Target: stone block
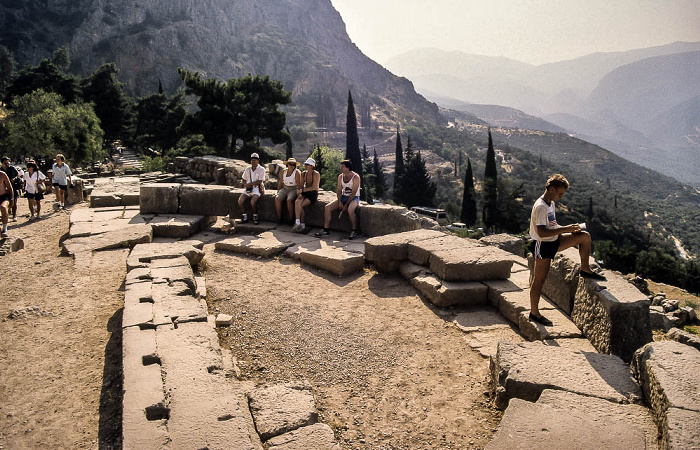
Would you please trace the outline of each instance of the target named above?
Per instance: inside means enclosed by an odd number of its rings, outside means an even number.
[[[465,335],[465,341],[469,346],[480,354],[483,358],[495,358],[497,354],[497,349],[499,342],[520,343],[525,341],[523,337],[512,327],[507,328],[503,327],[470,332]]]
[[[233,321],[233,317],[231,315],[225,314],[218,314],[216,317],[215,321],[215,325],[218,326],[229,326],[231,325]]]
[[[67,205],[72,205],[77,204],[84,201],[83,193],[84,185],[84,181],[77,177],[72,177],[71,182],[67,189],[65,200]]]
[[[634,286],[617,273],[613,272],[605,272],[609,281],[601,282],[595,282],[588,279],[580,278],[571,318],[578,328],[582,330],[585,335],[599,352],[618,355],[625,361],[630,361],[634,352],[639,348],[652,340],[652,336],[649,309],[649,299]]]
[[[153,229],[153,235],[156,237],[186,238],[199,231],[211,223],[212,216],[204,216],[177,214],[179,215],[159,215],[153,218],[149,223]]]
[[[23,239],[15,236],[11,236],[9,237],[0,239],[0,255],[5,255],[14,252],[18,251],[24,248],[24,243]]]
[[[407,257],[412,263],[428,266],[431,255],[438,251],[447,250],[465,250],[473,246],[483,246],[482,244],[478,244],[477,241],[465,239],[452,235],[442,233],[434,238],[422,239],[418,241],[409,241],[407,249]]]
[[[215,249],[221,251],[227,251],[237,253],[255,255],[267,257],[271,257],[282,253],[291,245],[279,241],[273,236],[266,233],[261,236],[244,236],[226,239],[215,244]]]
[[[389,234],[370,238],[364,242],[365,252],[365,257],[369,262],[398,260],[401,261],[408,259],[408,244],[412,242],[418,242],[439,237],[446,236],[445,233],[434,230],[420,230]],[[427,265],[427,260],[423,265]]]
[[[407,261],[401,263],[399,267],[399,271],[402,276],[409,281],[415,277],[423,275],[427,275],[428,271],[426,267],[415,264]]]
[[[145,329],[154,328],[154,311],[152,303],[145,302],[143,303],[125,305],[122,318],[122,328],[135,327]]]
[[[370,237],[379,236],[421,229],[421,220],[417,213],[410,211],[405,208],[391,205],[362,205],[362,211],[360,221],[360,227],[365,235]]]
[[[302,427],[269,440],[266,444],[269,450],[299,450],[303,449],[314,450],[338,450],[341,448],[335,443],[333,430],[328,425],[321,423],[317,423],[309,426]]]
[[[191,266],[195,267],[200,263],[204,256],[202,241],[192,240],[167,243],[159,243],[141,244],[134,247],[127,258],[127,271],[137,268],[148,267],[152,261],[160,259],[170,259],[182,256],[187,258]]]
[[[318,416],[311,387],[308,383],[289,383],[255,389],[248,394],[250,410],[257,430],[263,441],[318,422]]]
[[[665,313],[661,307],[650,306],[650,325],[652,329],[657,330],[669,331],[671,329],[677,326],[680,326],[680,320],[676,317],[669,313]]]
[[[156,214],[175,214],[179,213],[179,198],[180,184],[176,183],[153,183],[149,184],[144,184],[140,186],[140,194],[139,203],[141,214],[151,213]]]
[[[140,192],[126,192],[121,194],[121,200],[120,204],[123,206],[140,206]]]
[[[496,310],[489,307],[480,307],[471,309],[469,311],[457,313],[452,321],[459,329],[467,333],[497,329],[511,329],[510,323]]]
[[[662,448],[673,449],[691,449],[695,450],[700,449],[700,412],[696,411],[691,411],[680,408],[670,407],[667,412],[665,420],[662,426],[663,431],[662,440]]]
[[[545,390],[536,403],[529,403],[515,398],[502,418],[498,431],[486,449],[513,448],[556,448],[579,449],[601,448],[610,449],[656,448],[656,429],[647,409],[639,405],[617,404],[604,400],[561,391]]]
[[[84,237],[69,238],[62,243],[62,254],[68,256],[72,256],[81,251],[98,251],[119,248],[129,248],[141,243],[149,243],[152,239],[152,230],[150,226],[145,224],[138,224],[136,225],[131,225],[92,236]]]
[[[339,248],[327,247],[316,250],[299,252],[299,255],[302,262],[332,273],[338,276],[342,276],[362,271],[365,260],[363,255],[348,252]]]
[[[668,333],[668,337],[676,341],[693,347],[700,350],[700,338],[698,335],[694,335],[678,328],[671,328]]]
[[[530,341],[563,338],[582,338],[582,333],[570,319],[570,318],[558,309],[554,308],[550,310],[543,310],[545,316],[554,324],[551,326],[547,326],[528,320],[529,310],[521,312],[518,317],[517,323],[521,333]]]
[[[93,190],[90,194],[89,200],[89,204],[91,208],[109,207],[121,206],[121,195],[115,193]]]
[[[94,213],[94,209],[80,208],[79,209],[75,209],[71,211],[69,221],[70,227],[76,223],[85,222],[92,222]]]
[[[167,267],[152,267],[150,270],[150,275],[154,283],[164,282],[171,285],[177,282],[181,282],[185,284],[190,291],[188,294],[193,296],[196,291],[196,284],[191,266],[189,264]],[[166,260],[157,260],[160,261],[168,261]]]
[[[641,391],[631,376],[629,368],[618,356],[575,351],[559,347],[546,346],[538,342],[515,344],[499,343],[497,355],[491,361],[491,373],[494,384],[497,388],[497,406],[504,407],[510,398],[518,398],[529,401],[536,401],[544,389],[555,389],[603,399],[617,403],[639,403],[641,399]]]
[[[668,440],[666,425],[667,413],[670,408],[676,408],[700,413],[700,351],[694,348],[675,341],[659,341],[650,343],[635,352],[632,364],[632,369],[642,388],[646,402],[654,413],[655,419],[661,431],[663,440]]]
[[[530,308],[530,289],[523,290],[504,292],[499,295],[497,307],[501,314],[514,324],[520,326],[520,316],[524,314],[529,316]],[[548,313],[556,309],[555,305],[544,298],[541,298],[538,307],[539,311],[545,311]]]
[[[514,236],[505,233],[499,234],[489,235],[479,239],[479,242],[488,245],[496,246],[502,250],[506,251],[520,257],[524,257],[524,247],[523,240]]]
[[[473,245],[465,249],[438,250],[430,255],[429,265],[432,272],[443,280],[481,281],[499,279],[507,279],[510,275],[513,262],[508,256],[507,252],[496,248]]]
[[[431,274],[426,274],[414,277],[410,279],[411,284],[433,304],[440,307],[445,307],[457,305],[466,306],[476,306],[486,304],[488,288],[483,284],[479,282],[444,281]]]
[[[132,283],[125,286],[125,298],[124,300],[125,308],[131,305],[142,303],[153,303],[152,286],[152,282],[149,280],[147,281]]]
[[[180,187],[179,196],[179,214],[224,216],[229,214],[229,205],[231,192],[231,188],[226,186],[189,184],[185,184]]]

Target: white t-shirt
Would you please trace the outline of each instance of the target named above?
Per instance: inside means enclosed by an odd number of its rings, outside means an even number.
[[[56,163],[53,164],[52,169],[52,182],[62,185],[67,185],[67,175],[73,175],[68,165],[64,163],[60,168]]]
[[[37,182],[46,179],[46,176],[40,171],[35,171],[30,177],[29,171],[25,171],[23,178],[26,184],[25,189],[27,193],[34,194],[38,193],[37,186]]]
[[[262,181],[264,182],[266,175],[265,169],[261,166],[259,164],[254,171],[251,166],[245,169],[242,176],[243,180],[247,183],[252,183],[256,181]],[[261,195],[260,187],[254,186],[250,195]]]
[[[538,225],[544,225],[548,229],[557,229],[559,226],[556,220],[555,211],[555,205],[554,201],[549,204],[546,203],[543,197],[539,197],[532,208],[530,226],[530,237],[534,240],[538,240],[544,242],[553,242],[557,240],[559,236],[543,237],[539,236],[537,228]]]

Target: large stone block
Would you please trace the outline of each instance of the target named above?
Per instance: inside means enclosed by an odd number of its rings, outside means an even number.
[[[349,252],[339,248],[330,247],[326,247],[316,250],[299,252],[299,256],[302,262],[319,268],[334,274],[338,276],[342,276],[361,271],[363,268],[365,260],[363,255]]]
[[[140,197],[139,202],[140,210],[142,214],[152,213],[157,214],[177,214],[179,211],[179,198],[180,184],[174,183],[153,183],[149,184],[144,184],[140,186]]]
[[[69,205],[78,204],[84,200],[83,194],[84,184],[84,180],[77,177],[72,177],[72,183],[67,189],[65,202]]]
[[[660,341],[647,344],[636,352],[631,366],[641,386],[646,400],[653,412],[660,431],[664,448],[691,448],[700,445],[700,372],[700,351],[694,348],[675,341]]]
[[[678,328],[672,328],[668,333],[668,337],[676,341],[693,347],[700,350],[700,337],[696,335],[687,332]]]
[[[121,195],[113,192],[105,192],[97,190],[93,190],[90,194],[90,207],[93,208],[108,207],[121,206]]]
[[[473,246],[483,246],[482,244],[478,244],[477,241],[459,238],[458,236],[442,234],[430,239],[423,239],[419,241],[413,241],[408,243],[408,249],[407,256],[410,261],[416,264],[423,265],[428,265],[432,254],[439,251],[448,250],[465,250]]]
[[[431,271],[444,280],[480,281],[498,279],[507,279],[510,275],[513,262],[509,257],[508,253],[497,248],[472,245],[463,249],[446,249],[435,251],[430,257],[429,264]]]
[[[470,306],[486,305],[488,288],[484,284],[477,282],[443,281],[431,274],[425,274],[416,276],[410,279],[411,284],[432,303],[437,306],[446,307],[455,305]]]
[[[603,282],[595,282],[588,279],[580,278],[571,318],[576,325],[592,343],[597,350],[603,353],[614,354],[629,362],[635,350],[652,340],[652,335],[649,311],[650,300],[634,286],[617,273],[611,272],[605,272],[608,280]]]
[[[524,247],[523,240],[514,236],[504,233],[500,234],[496,234],[486,236],[478,240],[483,244],[495,246],[503,250],[523,258],[524,254]]]
[[[119,248],[131,248],[138,244],[149,243],[152,241],[152,228],[146,224],[136,224],[92,236],[72,238],[65,240],[62,244],[62,254],[69,256],[73,256],[77,253],[83,251],[98,251]]]
[[[229,205],[231,192],[231,188],[226,186],[189,184],[185,184],[180,187],[179,198],[179,214],[224,216],[229,213]]]
[[[418,242],[439,237],[443,237],[447,235],[441,231],[420,229],[418,230],[389,234],[370,238],[365,241],[365,256],[367,260],[371,262],[396,260],[401,261],[408,259],[408,244],[414,242]],[[422,265],[427,265],[427,261]]]
[[[196,266],[200,263],[204,256],[202,241],[192,240],[167,243],[160,243],[140,244],[134,247],[127,258],[127,271],[137,268],[144,268],[148,267],[152,261],[160,259],[170,259],[182,256],[187,258],[191,266]]]
[[[363,205],[360,223],[360,227],[365,235],[372,237],[409,231],[421,229],[421,221],[419,215],[402,207],[387,205]]]
[[[259,388],[249,393],[249,404],[256,428],[263,441],[267,440],[305,426],[312,425],[318,421],[318,413],[315,406],[312,390],[310,385],[306,383],[290,383],[286,384]]]
[[[339,450],[340,448],[335,442],[333,430],[327,425],[320,422],[315,424],[303,427],[273,438],[266,442],[268,450],[298,450],[302,449],[317,450]]]
[[[497,388],[497,406],[504,407],[510,398],[518,398],[529,401],[536,401],[544,389],[556,389],[602,399],[617,403],[639,403],[641,399],[641,391],[631,376],[629,368],[618,356],[576,351],[560,347],[548,346],[536,342],[512,344],[499,342],[497,356],[491,360],[491,373],[494,384]]]
[[[162,237],[183,238],[188,237],[215,222],[217,216],[204,216],[179,214],[177,215],[159,215],[153,218],[149,223],[153,229],[153,235],[157,237]]]
[[[269,257],[283,253],[291,244],[283,243],[278,240],[267,231],[262,237],[258,236],[244,236],[226,239],[215,244],[215,250],[226,251],[237,253],[256,255]]]

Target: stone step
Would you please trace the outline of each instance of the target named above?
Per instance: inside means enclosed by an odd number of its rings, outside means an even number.
[[[203,242],[196,240],[184,240],[170,243],[158,243],[140,244],[135,246],[130,253],[127,259],[127,270],[131,270],[137,268],[148,267],[152,261],[160,259],[171,259],[183,256],[187,259],[191,266],[196,267],[200,263],[204,256],[203,247]]]
[[[617,403],[641,403],[641,390],[631,376],[629,367],[617,356],[585,352],[545,345],[539,342],[512,344],[500,342],[496,357],[491,360],[491,374],[496,390],[496,405],[501,408],[505,407],[510,399],[517,398],[529,401],[536,401],[544,389],[555,389],[598,398]]]
[[[349,275],[363,270],[365,259],[362,254],[349,252],[341,248],[333,247],[323,247],[315,250],[304,250],[299,252],[299,257],[302,262],[339,276]]]
[[[268,232],[256,236],[244,236],[226,239],[215,244],[215,249],[221,251],[225,251],[237,253],[270,257],[283,253],[291,244],[282,242]]]
[[[700,369],[700,351],[690,346],[674,341],[661,341],[648,344],[635,352],[632,363],[633,370],[642,387],[645,399],[653,412],[655,420],[661,433],[661,440],[664,448],[675,449],[697,448],[700,444]]]
[[[449,281],[442,280],[432,274],[424,274],[410,278],[410,283],[433,304],[440,307],[459,306],[478,306],[487,304],[487,296],[488,288],[483,284],[479,282]]]
[[[119,248],[130,248],[142,243],[150,243],[152,240],[152,228],[146,224],[137,224],[110,231],[93,236],[70,238],[66,240],[62,243],[62,254],[68,256],[73,256],[79,252],[105,250]]]
[[[191,215],[180,214],[176,215],[159,215],[147,222],[153,227],[153,235],[156,237],[163,237],[184,238],[188,237],[212,224],[216,221],[216,216]]]
[[[530,449],[608,449],[612,450],[643,449],[657,449],[656,430],[648,410],[641,405],[619,404],[592,397],[548,389],[543,391],[536,403],[513,398],[508,408],[502,418],[496,433],[485,449],[491,450]]]

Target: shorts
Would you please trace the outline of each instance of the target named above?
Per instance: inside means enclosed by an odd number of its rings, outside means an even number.
[[[65,185],[57,183],[53,183],[53,187],[57,187],[61,189],[62,190],[67,190],[67,185]]]
[[[283,186],[282,189],[278,190],[277,193],[277,198],[284,199],[285,197],[287,201],[292,201],[296,199],[297,195],[297,187],[295,186]]]
[[[341,203],[343,206],[348,202],[349,196],[341,196]],[[359,205],[360,198],[359,196],[355,196],[352,200],[353,201],[357,201],[358,205]]]
[[[559,248],[560,244],[560,240],[558,237],[557,240],[552,242],[548,242],[536,240],[533,240],[530,245],[530,249],[537,260],[538,259],[552,259],[556,254]]]
[[[242,194],[243,195],[245,195],[249,197],[258,196],[262,195],[258,186],[254,186],[250,191],[245,190]]]
[[[31,193],[27,192],[26,191],[25,196],[28,199],[38,200],[37,201],[44,199],[43,193],[39,192],[35,193]]]
[[[0,204],[1,204],[6,201],[8,201],[10,204],[11,206],[12,202],[12,197],[10,193],[6,193],[1,195],[0,196]]]
[[[318,191],[304,191],[303,193],[302,191],[302,196],[310,201],[310,204],[314,204],[317,201],[318,197]]]

